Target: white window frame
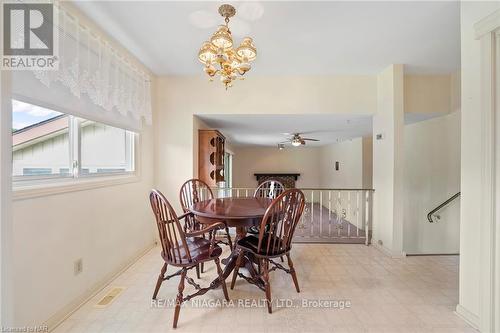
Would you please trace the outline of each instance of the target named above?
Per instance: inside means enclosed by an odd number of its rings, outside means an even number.
[[[135,132],[127,131],[133,135],[126,135],[126,140],[131,140],[130,144],[127,148],[127,153],[131,159],[132,171],[81,174],[81,122],[86,120],[81,118],[67,114],[69,116],[68,121],[69,153],[68,167],[70,172],[68,175],[55,174],[53,175],[21,176],[12,176],[13,199],[23,199],[48,195],[81,190],[120,184],[140,181],[140,165],[139,161],[141,140],[140,134]],[[29,103],[44,106],[39,104],[28,102]],[[16,98],[15,99],[23,101],[22,99]],[[52,108],[55,111],[59,111]]]

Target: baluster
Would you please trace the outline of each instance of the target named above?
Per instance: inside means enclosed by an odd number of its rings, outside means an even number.
[[[315,191],[311,190],[311,195],[310,212],[310,236],[313,237],[314,235],[314,205],[314,192]]]
[[[323,209],[324,211],[323,204],[323,192],[321,189],[319,192],[319,215],[319,236],[320,238],[323,236],[322,233],[323,227],[322,229],[323,219]]]
[[[351,191],[348,191],[347,194],[347,216],[349,219],[348,221],[346,218],[347,222],[347,229],[348,227],[347,237],[350,237],[351,235],[351,223],[350,223],[352,219],[351,202]]]
[[[360,191],[356,191],[356,226],[356,236],[359,237],[359,222],[360,212],[359,197]]]
[[[328,216],[329,224],[328,228],[329,228],[328,232],[328,236],[331,237],[331,192],[329,189],[328,194]]]
[[[341,196],[341,192],[339,189],[337,197],[337,225],[337,236],[340,237],[341,235],[341,229],[343,220],[343,212]]]
[[[369,209],[370,191],[366,191],[365,196],[366,199],[365,204],[365,245],[369,246],[369,220],[370,216]]]

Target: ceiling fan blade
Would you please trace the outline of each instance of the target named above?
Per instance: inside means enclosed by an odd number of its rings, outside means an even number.
[[[287,144],[291,142],[288,140],[286,141],[278,142],[278,144]]]
[[[318,139],[306,138],[302,138],[302,140],[313,141],[321,141]]]

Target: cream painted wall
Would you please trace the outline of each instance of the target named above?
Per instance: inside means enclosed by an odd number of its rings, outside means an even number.
[[[461,130],[462,139],[461,148],[461,192],[460,247],[460,297],[457,312],[477,325],[479,321],[480,309],[480,300],[479,296],[480,290],[480,229],[478,225],[481,205],[481,186],[480,182],[481,176],[481,125],[482,119],[480,111],[480,43],[475,39],[473,25],[483,18],[500,8],[500,2],[473,2],[463,1],[461,5],[461,54],[462,84],[461,89],[462,93]]]
[[[403,192],[403,146],[404,134],[403,65],[391,65],[378,76],[378,105],[377,112],[373,117],[373,135],[382,134],[382,140],[373,140],[373,186],[375,190],[373,205],[373,243],[380,245],[389,255],[402,256],[403,215],[401,200]]]
[[[440,113],[444,112],[449,113],[451,110],[451,106],[450,102],[452,97],[451,83],[452,83],[450,75],[406,75],[404,78],[404,112],[414,113],[416,112],[420,113],[424,112],[433,113]]]
[[[404,113],[440,113],[444,114],[456,111],[460,109],[460,73],[456,72],[449,75],[404,75]]]
[[[150,128],[141,137],[141,176],[139,181],[134,183],[104,187],[55,195],[49,195],[37,198],[13,201],[13,226],[14,278],[14,322],[15,326],[38,325],[54,316],[59,317],[76,305],[75,301],[83,301],[82,297],[109,280],[111,276],[155,243],[154,223],[148,200],[148,193],[153,183],[153,169],[152,132]],[[73,262],[79,258],[83,258],[83,272],[75,277],[73,271]]]
[[[303,147],[289,148],[280,151],[276,148],[272,147],[235,147],[235,153],[233,159],[233,187],[247,187],[256,188],[257,182],[254,173],[265,172],[292,173],[301,173],[295,185],[300,188],[314,188],[321,187],[319,168],[320,158],[320,148]]]
[[[226,92],[218,82],[209,82],[201,75],[193,77],[160,77],[156,86],[156,99],[154,104],[158,110],[158,115],[155,134],[156,152],[155,156],[156,186],[166,194],[168,198],[173,198],[174,207],[181,208],[177,202],[178,190],[183,182],[195,174],[196,154],[193,131],[197,125],[193,121],[193,115],[202,114],[292,114],[325,113],[346,113],[375,114],[377,109],[377,76],[249,76],[245,81]],[[450,93],[441,95],[440,106],[450,102]],[[446,86],[439,90],[450,91],[451,80],[437,80]],[[436,81],[432,76],[429,80]],[[418,95],[425,99],[424,94]],[[447,111],[452,108],[447,106]]]
[[[404,252],[411,254],[459,253],[460,213],[460,199],[456,200],[439,212],[441,219],[436,223],[428,223],[426,213],[456,193],[460,191],[460,112],[454,112],[448,115],[405,126],[404,153],[405,190],[404,201]]]
[[[11,206],[12,212],[12,231],[6,235],[8,242],[2,242],[2,246],[9,244],[12,251],[12,266],[9,273],[13,278],[9,290],[11,301],[8,311],[12,313],[12,321],[7,322],[2,319],[2,324],[18,327],[40,325],[45,322],[53,324],[82,303],[88,295],[111,280],[110,278],[155,243],[155,234],[153,217],[150,211],[147,195],[154,182],[153,174],[154,158],[153,150],[155,142],[152,128],[146,128],[141,136],[141,145],[139,159],[141,174],[137,182],[109,186],[13,201]],[[11,141],[9,132],[9,140],[2,139],[2,179],[5,179],[3,170],[10,170]],[[10,108],[2,104],[2,128],[6,126],[11,127]],[[74,260],[83,257],[83,272],[77,276],[73,275]],[[11,99],[9,88],[2,85],[2,98]],[[82,14],[79,18],[99,32],[97,25],[85,19]],[[147,72],[150,72],[131,56],[128,60]],[[4,143],[8,143],[8,168],[5,161]],[[11,225],[2,217],[2,238],[4,227]],[[111,40],[113,47],[126,53],[124,49]],[[2,264],[9,253],[2,248]],[[2,270],[2,285],[9,281]],[[63,6],[74,7],[69,3],[64,1]],[[2,194],[6,187],[2,180]],[[153,95],[153,106],[157,102]],[[2,302],[6,299],[2,294]],[[7,198],[2,196],[2,201]]]
[[[348,140],[340,143],[328,145],[321,147],[320,164],[321,188],[363,188],[363,138],[357,138],[352,140]],[[339,161],[339,170],[335,170],[335,162]]]
[[[257,183],[253,174],[260,172],[297,172],[301,174],[297,182],[297,187],[306,188],[363,188],[363,174],[364,168],[370,167],[369,173],[371,179],[371,155],[363,150],[364,138],[357,138],[339,143],[326,145],[319,147],[310,147],[288,148],[281,151],[273,147],[236,147],[233,162],[233,182],[235,187],[255,187]],[[336,172],[335,167],[335,161],[340,161],[340,168]]]
[[[369,189],[373,188],[373,137],[371,136],[369,137],[364,137],[362,142],[363,156],[363,169],[362,184],[362,188]]]
[[[167,198],[174,198],[174,207],[180,208],[177,202],[178,190],[183,182],[192,176],[195,161],[193,128],[193,115],[202,114],[296,114],[319,113],[356,113],[363,114],[376,112],[376,76],[314,76],[266,77],[252,76],[227,91],[217,82],[210,83],[202,75],[194,77],[159,77],[156,88],[158,116],[156,127],[155,140],[157,144],[156,185],[166,194]]]

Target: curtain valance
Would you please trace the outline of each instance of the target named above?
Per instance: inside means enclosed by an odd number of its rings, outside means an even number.
[[[59,43],[58,52],[59,66],[58,70],[19,71],[13,73],[13,96],[33,102],[37,101],[47,107],[58,108],[64,112],[90,119],[134,130],[140,130],[144,121],[147,125],[152,122],[151,99],[151,79],[149,74],[140,69],[132,63],[124,53],[118,50],[103,36],[80,21],[77,15],[71,13],[65,8],[55,5],[58,20],[57,25],[59,32],[58,39]]]

